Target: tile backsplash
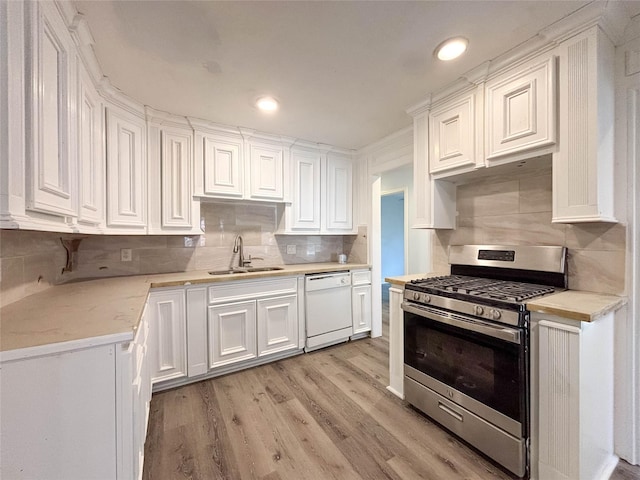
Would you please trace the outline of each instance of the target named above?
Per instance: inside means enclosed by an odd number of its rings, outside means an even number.
[[[625,259],[626,229],[624,225],[599,223],[571,224],[552,224],[552,178],[549,170],[498,181],[494,178],[457,186],[457,230],[437,230],[433,238],[434,271],[448,271],[447,251],[449,245],[474,244],[532,245],[562,245],[568,248],[569,289],[615,294],[625,294]]]
[[[203,203],[201,209],[205,230],[204,235],[188,236],[138,236],[86,235],[81,242],[73,262],[73,272],[61,273],[66,261],[66,253],[60,240],[81,237],[76,235],[26,231],[0,230],[0,305],[4,305],[57,284],[72,280],[99,277],[176,272],[196,270],[219,270],[238,264],[238,257],[231,251],[235,237],[239,233],[243,236],[245,257],[254,256],[253,266],[337,261],[337,254],[348,253],[350,263],[367,263],[366,227],[361,227],[358,236],[274,235],[277,223],[275,204]],[[121,249],[132,249],[131,262],[121,262]],[[295,245],[296,254],[287,254],[287,245]]]

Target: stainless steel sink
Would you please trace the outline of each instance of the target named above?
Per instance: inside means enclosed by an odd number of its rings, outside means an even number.
[[[247,270],[247,272],[261,272],[274,271],[283,270],[283,267],[249,267],[245,270]]]
[[[230,269],[223,270],[211,271],[207,272],[211,275],[222,275],[239,274],[257,272],[263,272],[283,270],[283,267],[248,267],[244,268]]]

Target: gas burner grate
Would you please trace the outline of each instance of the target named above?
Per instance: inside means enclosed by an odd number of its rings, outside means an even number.
[[[448,292],[472,297],[492,299],[517,303],[529,299],[555,292],[554,288],[549,286],[502,280],[456,275],[451,275],[447,276],[435,277],[425,279],[415,280],[410,283],[418,289],[426,288],[436,292],[440,291],[446,294]]]

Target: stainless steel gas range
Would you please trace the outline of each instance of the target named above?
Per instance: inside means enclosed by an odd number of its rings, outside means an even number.
[[[528,476],[529,411],[529,315],[525,302],[567,288],[566,248],[551,246],[450,246],[449,257],[452,275],[412,281],[405,285],[403,307],[404,313],[404,392],[407,401],[512,472],[521,477]]]

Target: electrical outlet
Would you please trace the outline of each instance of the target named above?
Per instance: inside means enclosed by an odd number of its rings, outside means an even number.
[[[316,252],[315,245],[312,244],[307,246],[307,254],[308,256],[312,256],[315,255]]]
[[[132,249],[123,249],[125,248],[121,249],[121,261],[124,262],[128,262],[132,261]]]
[[[291,255],[295,255],[297,252],[296,245],[287,245],[286,249],[286,253]]]

